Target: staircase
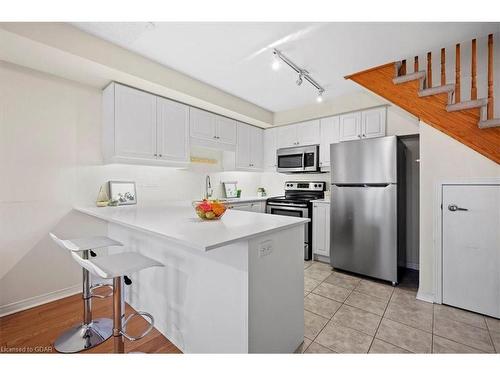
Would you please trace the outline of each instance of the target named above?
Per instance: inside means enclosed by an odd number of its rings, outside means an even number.
[[[470,76],[470,97],[462,99],[463,84],[468,82],[462,82],[464,68],[461,63],[461,44],[455,45],[454,76],[452,83],[446,79],[446,70],[450,70],[450,66],[446,61],[446,48],[441,48],[440,53],[440,85],[433,85],[432,58],[432,52],[426,53],[426,70],[419,69],[419,56],[413,57],[413,72],[407,72],[407,59],[387,64],[347,76],[346,78],[354,81],[411,113],[426,123],[436,128],[496,162],[500,165],[500,118],[494,117],[494,68],[493,33],[487,37],[487,77],[484,97],[478,97],[477,70],[477,39],[472,40],[470,47],[467,51],[470,55]]]

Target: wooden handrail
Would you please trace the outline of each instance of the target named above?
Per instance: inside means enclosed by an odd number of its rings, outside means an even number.
[[[428,52],[427,55],[427,88],[431,88],[432,86],[432,57],[431,52]]]
[[[472,39],[471,60],[471,100],[476,100],[477,98],[477,81],[476,83],[477,69],[476,64],[477,52],[476,39]]]
[[[460,44],[456,44],[456,62],[455,66],[456,70],[455,75],[455,103],[457,103],[461,101],[461,97],[460,76],[460,68],[461,70],[460,63]]]
[[[493,63],[493,33],[488,36],[488,92],[487,115],[487,119],[493,119],[494,115],[494,109],[493,86],[493,72],[494,68]]]
[[[446,83],[446,77],[445,54],[445,48],[442,48],[441,51],[441,85],[445,85]]]
[[[414,72],[418,72],[419,71],[419,67],[418,56],[415,56],[414,59]]]

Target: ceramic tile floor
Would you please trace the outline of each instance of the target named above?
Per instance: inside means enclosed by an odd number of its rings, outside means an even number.
[[[500,353],[500,320],[447,306],[434,304],[416,300],[416,289],[404,282],[395,288],[390,284],[357,277],[346,273],[333,271],[329,264],[308,261],[304,265],[304,295],[305,339],[300,351],[307,353]]]

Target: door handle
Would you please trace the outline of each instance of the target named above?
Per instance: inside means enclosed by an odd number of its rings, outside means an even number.
[[[448,204],[448,210],[451,211],[468,211],[468,209],[460,207],[458,207],[458,206],[454,204],[450,204],[449,206]]]

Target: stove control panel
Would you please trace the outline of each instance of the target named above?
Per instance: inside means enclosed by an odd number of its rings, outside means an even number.
[[[324,191],[325,189],[325,182],[317,181],[288,181],[286,182],[285,183],[285,191],[301,190],[302,191]]]

